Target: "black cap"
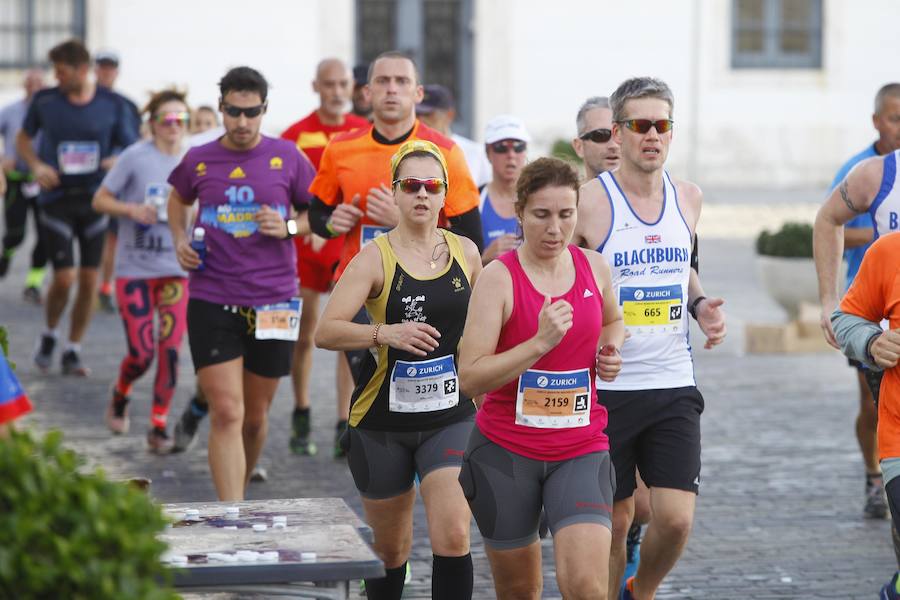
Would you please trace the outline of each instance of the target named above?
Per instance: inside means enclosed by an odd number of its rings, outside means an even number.
[[[353,69],[353,73],[354,85],[357,87],[362,86],[367,84],[368,80],[368,65],[356,65]]]
[[[423,114],[427,115],[439,110],[448,110],[455,107],[455,101],[452,92],[444,86],[437,84],[428,84],[424,86],[424,96],[422,102],[416,106],[416,110],[417,114]]]

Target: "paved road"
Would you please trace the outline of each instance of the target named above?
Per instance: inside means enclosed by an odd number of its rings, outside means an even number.
[[[861,519],[863,472],[853,433],[856,400],[853,375],[838,355],[743,356],[739,329],[747,322],[778,322],[785,318],[757,287],[750,240],[728,241],[705,239],[700,264],[708,293],[726,297],[732,331],[728,344],[714,351],[696,350],[697,378],[706,398],[702,484],[694,532],[684,556],[657,598],[663,599],[766,599],[813,598],[872,599],[895,567],[887,522]],[[41,311],[20,301],[20,284],[24,279],[24,255],[18,256],[11,274],[0,286],[0,320],[11,332],[13,359],[19,363],[19,373],[37,409],[24,423],[37,429],[62,428],[69,443],[114,477],[141,475],[153,478],[152,494],[161,501],[199,501],[215,499],[208,473],[204,443],[187,455],[156,457],[145,452],[143,439],[149,412],[149,380],[135,385],[132,434],[114,439],[106,432],[102,418],[110,385],[125,347],[118,317],[97,314],[86,340],[84,357],[95,373],[83,381],[36,373],[29,358],[42,324]],[[287,449],[290,406],[289,386],[283,382],[273,407],[270,437],[262,463],[269,469],[271,481],[250,487],[250,498],[341,496],[358,510],[359,503],[346,466],[329,455],[334,417],[331,355],[317,351],[313,422],[320,455],[310,458],[292,456]],[[430,551],[424,526],[424,513],[419,503],[416,516],[416,542],[413,552],[413,584],[407,587],[407,598],[430,597]],[[473,527],[473,551],[476,573],[476,598],[494,598],[489,571],[477,532]],[[174,414],[183,407],[195,382],[186,348]],[[545,598],[559,598],[552,563],[552,541],[545,542]]]

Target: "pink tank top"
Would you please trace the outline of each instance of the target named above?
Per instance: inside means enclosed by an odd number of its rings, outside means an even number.
[[[569,245],[575,268],[575,282],[568,292],[551,300],[565,299],[573,306],[573,324],[557,346],[542,357],[518,378],[488,394],[476,418],[476,425],[485,436],[506,449],[535,460],[552,461],[565,460],[593,452],[609,450],[608,439],[604,432],[607,424],[606,408],[598,403],[594,382],[597,345],[602,328],[602,298],[588,260],[579,248]],[[535,289],[519,262],[518,254],[515,250],[498,257],[510,272],[513,289],[513,307],[509,318],[502,328],[496,350],[499,354],[533,337],[538,330],[538,318],[545,296]]]

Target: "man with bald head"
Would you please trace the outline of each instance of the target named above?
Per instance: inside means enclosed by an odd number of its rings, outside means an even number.
[[[0,252],[0,278],[5,276],[16,248],[24,242],[29,206],[33,212],[35,227],[38,233],[31,256],[31,268],[26,279],[24,294],[26,300],[36,303],[41,303],[41,294],[40,290],[44,277],[47,258],[41,241],[40,228],[38,224],[36,199],[40,188],[34,181],[27,164],[16,153],[15,138],[22,125],[27,109],[33,95],[44,87],[44,74],[42,70],[34,69],[27,72],[24,79],[25,97],[0,109],[0,134],[3,138],[2,171],[8,181],[5,194],[4,209],[6,227]]]
[[[317,448],[310,438],[310,414],[309,381],[312,367],[313,337],[319,312],[319,295],[330,290],[335,266],[339,260],[343,242],[343,236],[327,240],[315,234],[295,237],[302,302],[300,333],[293,359],[292,376],[295,399],[290,447],[294,453],[312,455]],[[281,137],[295,142],[318,170],[324,149],[330,138],[336,134],[369,125],[366,119],[348,112],[353,88],[352,73],[345,63],[335,58],[326,58],[318,64],[312,88],[320,97],[319,106],[307,116],[289,127]],[[346,427],[353,381],[344,353],[339,353],[337,368],[338,416],[335,441]],[[335,444],[334,451],[337,457],[343,456],[339,446]]]

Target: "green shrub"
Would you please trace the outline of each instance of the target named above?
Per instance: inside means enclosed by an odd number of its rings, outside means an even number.
[[[551,156],[564,160],[576,166],[580,166],[583,162],[581,158],[576,154],[570,140],[558,139],[553,144],[551,151]]]
[[[159,560],[167,546],[155,537],[167,524],[161,512],[146,495],[123,483],[108,481],[101,471],[82,473],[83,459],[62,446],[62,434],[53,431],[40,441],[25,432],[11,432],[8,438],[0,440],[0,598],[131,599],[151,600],[177,598],[170,586],[171,575]]]
[[[15,370],[16,366],[9,358],[9,347],[8,332],[4,326],[0,326],[0,351],[6,358],[7,356],[7,361],[12,369]]]
[[[813,227],[809,224],[805,223],[787,222],[777,232],[771,233],[767,230],[761,232],[756,241],[756,250],[759,255],[778,257],[813,258]]]

